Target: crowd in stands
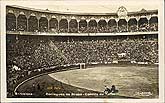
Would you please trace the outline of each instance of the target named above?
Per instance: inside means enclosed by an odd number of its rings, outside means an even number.
[[[66,32],[73,33],[114,33],[131,32],[136,32],[140,31],[141,32],[158,31],[158,23],[149,23],[151,24],[145,23],[140,24],[137,26],[136,24],[128,25],[128,28],[127,25],[128,24],[118,25],[118,28],[117,25],[106,25],[96,26],[98,25],[92,26],[87,25],[85,26],[79,26],[79,29],[78,26],[76,23],[71,23],[68,27],[68,23],[64,21],[60,24],[59,28],[58,30],[57,23],[54,27],[55,23],[52,27],[52,24],[49,29],[48,26],[48,22],[43,20],[43,21],[41,20],[38,27],[38,20],[33,17],[30,17],[28,25],[28,31],[33,32],[44,32],[61,33],[68,33]],[[27,24],[26,26],[27,21],[23,20],[18,23],[17,30],[16,27],[16,23],[12,21],[14,20],[11,18],[9,18],[7,24],[7,30],[12,31],[26,31],[27,29]],[[68,28],[69,26],[69,30]]]
[[[63,33],[67,33],[68,31],[68,29],[66,28],[63,28],[59,29],[59,32]]]
[[[149,24],[151,25],[149,26],[151,31],[158,31],[158,23],[151,23],[153,24]]]
[[[41,18],[39,21],[39,31],[42,32],[47,32],[48,30],[48,21],[44,19],[47,19],[42,17]]]
[[[78,33],[78,28],[69,28],[69,33]]]
[[[82,33],[87,33],[87,27],[83,26],[82,25],[79,29],[79,32]]]
[[[33,17],[35,16],[30,16],[30,18],[28,20],[28,31],[33,32],[38,32],[38,22],[37,18]]]
[[[6,19],[9,21],[7,22],[6,23],[6,29],[10,31],[15,31],[16,29],[16,22],[14,22],[14,20],[10,18]]]
[[[95,62],[102,63],[116,61],[122,59],[117,55],[121,53],[126,53],[124,59],[127,60],[139,62],[143,62],[148,61],[152,63],[158,63],[158,42],[156,38],[147,38],[147,39],[142,37],[138,38],[129,38],[125,39],[119,38],[114,39],[110,37],[102,38],[103,39],[98,38],[86,39],[87,38],[79,39],[75,39],[71,37],[61,37],[61,39],[57,37],[46,36],[20,36],[16,37],[12,35],[7,35],[7,59],[8,81],[8,86],[10,86],[16,84],[22,78],[28,75],[28,71],[33,71],[34,73],[36,69],[54,66],[60,66],[68,64],[85,63],[90,63]],[[17,70],[12,69],[15,65],[17,68]],[[71,39],[66,39],[66,38],[70,38]],[[10,89],[7,91],[10,91],[11,87]]]
[[[127,32],[136,32],[138,31],[143,32],[154,31],[158,31],[158,25],[157,23],[153,23],[155,24],[151,24],[149,27],[147,24],[140,25],[138,29],[137,30],[137,25],[132,25],[128,27],[128,28],[127,30],[127,26],[124,25],[120,26],[117,28],[117,26],[113,26],[109,27],[108,26],[102,27],[83,27],[79,28],[79,31],[78,28],[69,28],[69,33],[79,33],[77,32],[82,33],[115,33],[120,32],[118,33]],[[68,28],[62,28],[58,30],[56,29],[58,28],[51,28],[49,32],[55,33],[56,32],[61,33],[59,32],[63,33],[67,33],[68,32]],[[19,26],[18,27],[18,31],[26,31],[26,25],[21,25]],[[41,26],[39,31],[42,32],[47,32],[48,30],[46,26]],[[36,30],[33,30],[33,32],[36,31],[34,32],[38,32],[37,28]],[[11,29],[11,31],[13,31],[16,29]],[[12,27],[7,27],[10,28]]]
[[[122,25],[118,27],[118,32],[127,32],[127,26],[126,25]]]
[[[131,32],[137,32],[138,30],[137,29],[137,25],[133,24],[135,25],[131,25],[128,27],[128,31]]]
[[[140,31],[144,32],[149,31],[149,25],[146,23],[143,24],[139,26],[139,31]]]
[[[30,68],[34,68],[47,67],[53,65],[62,65],[67,62],[70,64],[79,63],[100,62],[109,62],[114,60],[118,60],[117,53],[126,53],[127,55],[127,59],[132,60],[139,61],[143,61],[144,58],[149,60],[153,62],[154,63],[158,62],[158,41],[156,40],[140,39],[110,39],[110,37],[106,37],[109,39],[104,40],[106,39],[89,40],[83,39],[85,40],[70,40],[62,41],[55,39],[57,38],[53,39],[48,37],[38,38],[28,37],[24,36],[26,37],[22,37],[17,40],[13,41],[14,40],[8,40],[7,45],[7,58],[9,58],[7,61],[8,64],[13,64],[11,63],[17,64],[18,67],[27,69]]]
[[[125,58],[135,61],[140,61],[142,62],[146,60],[149,60],[153,62],[157,62],[158,56],[157,45],[157,41],[150,41],[132,40],[115,41],[113,40],[93,40],[91,41],[82,41],[78,42],[74,41],[66,42],[56,42],[57,47],[61,50],[70,63],[70,64],[79,63],[84,63],[97,62],[101,63],[108,62],[112,62],[113,60],[117,60],[119,59],[117,53],[125,53],[127,54]],[[84,59],[79,59],[82,58]]]

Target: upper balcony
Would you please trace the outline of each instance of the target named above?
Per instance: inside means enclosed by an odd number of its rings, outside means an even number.
[[[58,12],[46,10],[43,10],[28,8],[17,6],[6,6],[6,30],[8,34],[27,34],[40,35],[38,34],[47,35],[47,34],[54,35],[106,35],[113,35],[144,34],[153,34],[158,33],[158,10],[149,10],[147,11],[143,9],[140,11],[132,12],[128,12],[126,8],[122,6],[118,9],[116,13],[74,13]]]

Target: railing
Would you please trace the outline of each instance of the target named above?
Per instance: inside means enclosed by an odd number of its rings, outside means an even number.
[[[29,32],[15,31],[8,31],[5,33],[9,34],[13,34],[26,35],[50,35],[65,36],[109,36],[124,35],[136,35],[151,34],[158,34],[158,31],[146,32],[128,32],[114,33],[59,33],[45,32]]]

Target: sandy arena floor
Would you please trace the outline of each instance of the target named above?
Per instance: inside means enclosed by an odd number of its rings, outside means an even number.
[[[60,72],[49,74],[49,76],[57,80],[70,85],[78,87],[87,89],[92,90],[103,92],[105,88],[104,86],[106,85],[106,86],[110,87],[114,84],[119,91],[119,93],[117,94],[122,95],[134,97],[158,98],[158,67],[133,66],[119,67],[115,67],[101,66],[103,67],[98,67],[83,69],[72,70],[68,71]]]

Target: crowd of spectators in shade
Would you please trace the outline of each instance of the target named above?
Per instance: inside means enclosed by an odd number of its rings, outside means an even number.
[[[40,39],[35,39],[31,37],[28,37],[24,36],[27,38],[22,38],[18,40],[15,41],[17,42],[8,42],[7,51],[8,56],[10,62],[16,62],[16,64],[18,64],[20,68],[38,68],[44,66],[56,65],[53,63],[57,63],[57,65],[63,64],[60,64],[65,62],[64,57],[67,58],[67,62],[70,64],[79,63],[100,62],[110,62],[114,60],[118,60],[118,56],[117,53],[126,53],[127,55],[127,59],[135,61],[140,61],[138,62],[144,61],[144,58],[149,60],[155,63],[158,61],[158,41],[154,40],[142,39],[144,38],[138,39],[114,39],[109,39],[109,38],[105,40],[100,39],[94,40],[83,40],[77,41],[73,40],[61,41],[55,39],[49,39],[49,37],[47,37]]]
[[[149,25],[150,24],[144,23],[145,24],[141,25],[140,24],[139,31],[158,31],[158,23],[153,23]]]
[[[131,32],[137,32],[138,31],[137,26],[135,23],[134,25],[130,25],[128,28],[128,31]]]
[[[153,23],[149,25],[145,23],[141,25],[140,24],[138,28],[137,25],[132,25],[128,26],[128,29],[126,25],[122,25],[117,27],[118,26],[102,26],[94,27],[96,26],[91,27],[87,27],[83,26],[79,27],[79,30],[78,27],[75,27],[69,28],[69,31],[68,28],[62,28],[58,30],[56,29],[50,30],[50,32],[67,33],[67,32],[72,33],[115,33],[130,32],[139,32],[137,31],[141,32],[156,31],[158,31],[158,25],[157,23]]]

